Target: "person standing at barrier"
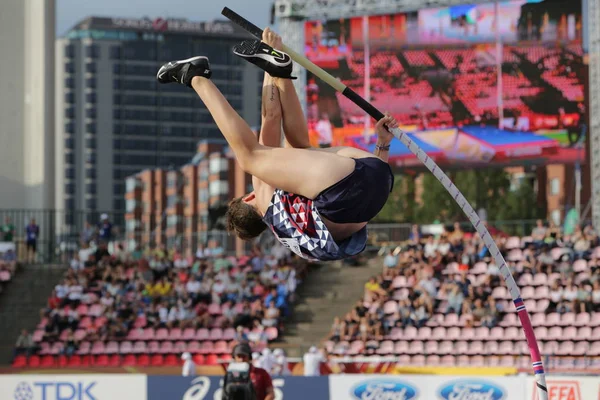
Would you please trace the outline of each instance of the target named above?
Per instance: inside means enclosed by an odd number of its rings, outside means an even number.
[[[33,217],[25,229],[26,237],[27,260],[29,263],[33,263],[36,261],[37,245],[39,234],[39,227],[36,223],[36,221]]]
[[[248,364],[249,368],[249,378],[247,382],[242,379],[234,379],[237,377],[243,376],[243,374],[238,373],[231,377],[229,373],[226,373],[222,400],[275,400],[274,390],[271,378],[268,372],[264,369],[255,367],[252,363],[252,350],[248,343],[243,342],[236,345],[232,352],[233,361],[228,368],[228,372],[232,365],[237,364]],[[244,397],[239,397],[239,393],[245,393]]]
[[[304,376],[320,376],[320,369],[321,363],[327,361],[323,354],[318,351],[317,347],[312,346],[307,353],[303,355],[304,371]]]
[[[193,377],[197,375],[196,369],[196,365],[193,360],[191,354],[188,352],[184,352],[181,357],[184,362],[182,370],[182,376],[185,377]]]

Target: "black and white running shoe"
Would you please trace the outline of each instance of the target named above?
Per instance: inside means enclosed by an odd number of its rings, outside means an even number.
[[[211,75],[210,64],[208,58],[203,56],[196,56],[188,59],[168,62],[160,68],[157,74],[157,80],[161,83],[179,83],[191,87],[192,78],[196,76],[201,76],[209,79]]]
[[[273,49],[272,47],[259,40],[246,40],[232,49],[234,53],[259,67],[274,77],[290,79],[297,79],[291,76],[293,67],[292,60],[289,55],[281,51]]]

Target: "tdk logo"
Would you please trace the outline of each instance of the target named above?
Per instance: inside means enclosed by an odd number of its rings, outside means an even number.
[[[418,392],[416,388],[404,382],[397,380],[374,379],[361,383],[354,387],[352,393],[355,399],[360,400],[407,400],[416,399]]]
[[[98,400],[93,393],[93,389],[97,382],[83,383],[85,382],[35,382],[31,383],[25,382],[20,382],[16,387],[13,396],[14,400]]]
[[[501,400],[505,398],[504,390],[498,386],[488,381],[472,380],[458,380],[450,383],[439,391],[439,395],[446,400]]]

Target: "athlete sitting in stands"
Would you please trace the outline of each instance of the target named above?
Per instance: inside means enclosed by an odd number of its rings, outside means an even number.
[[[341,259],[364,251],[367,238],[366,225],[383,207],[393,186],[393,174],[387,162],[389,146],[393,136],[385,127],[393,128],[398,125],[393,117],[387,115],[375,125],[378,137],[375,155],[353,147],[312,148],[309,142],[306,122],[291,79],[292,61],[288,55],[280,51],[282,45],[280,37],[267,28],[264,32],[263,41],[245,41],[234,49],[235,53],[260,67],[266,71],[263,88],[262,125],[258,139],[244,120],[240,117],[210,80],[211,72],[207,57],[198,57],[167,63],[158,71],[157,78],[161,83],[180,83],[193,88],[205,104],[233,151],[242,169],[252,175],[254,191],[243,197],[231,200],[227,214],[229,228],[245,241],[257,237],[268,227],[285,246],[304,258],[327,261]],[[280,147],[282,121],[286,140],[285,147]]]

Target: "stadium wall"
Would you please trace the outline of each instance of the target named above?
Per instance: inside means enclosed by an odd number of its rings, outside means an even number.
[[[276,400],[331,399],[341,400],[378,399],[396,399],[413,400],[436,399],[447,399],[536,400],[536,389],[535,380],[529,376],[497,377],[472,377],[412,375],[407,376],[373,375],[353,375],[349,374],[324,377],[278,377],[273,379]],[[220,399],[222,378],[213,376],[182,377],[166,376],[124,375],[99,374],[95,375],[0,375],[0,394],[16,400],[94,400],[99,399],[126,400],[207,400]],[[553,400],[600,400],[600,377],[554,376],[548,379],[549,398]]]

